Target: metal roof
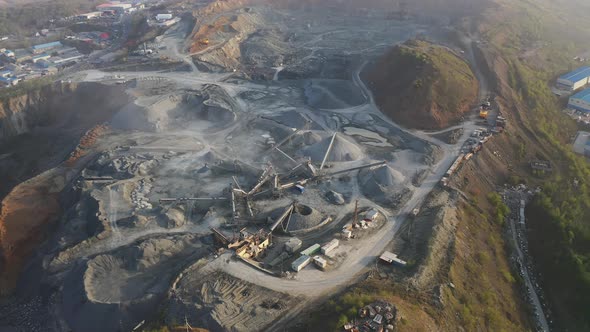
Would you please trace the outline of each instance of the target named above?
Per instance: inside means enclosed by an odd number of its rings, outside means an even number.
[[[570,97],[570,99],[577,99],[590,103],[590,89],[586,89],[577,93]]]
[[[49,48],[58,47],[62,46],[61,42],[57,41],[55,42],[53,42],[42,44],[32,46],[33,49],[44,49]]]
[[[380,257],[380,259],[390,263],[394,261],[397,257],[397,255],[388,251],[385,251]]]
[[[590,66],[583,66],[569,73],[563,75],[558,78],[560,79],[575,82],[582,80],[590,76]]]

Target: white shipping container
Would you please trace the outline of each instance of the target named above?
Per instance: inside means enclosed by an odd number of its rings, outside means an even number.
[[[321,248],[321,251],[323,255],[327,254],[339,246],[339,241],[338,239],[334,239],[328,243]]]
[[[307,266],[311,261],[311,257],[304,255],[303,255],[292,263],[292,269],[297,272],[298,272]]]

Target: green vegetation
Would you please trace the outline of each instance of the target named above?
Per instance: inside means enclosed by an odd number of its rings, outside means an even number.
[[[316,328],[321,327],[321,331],[340,331],[342,326],[346,323],[350,321],[358,315],[360,309],[366,305],[372,303],[376,297],[372,295],[372,292],[366,292],[359,288],[331,300],[324,304],[321,309],[314,313],[307,324]]]
[[[511,212],[508,206],[503,203],[502,198],[498,193],[494,192],[488,194],[487,198],[490,203],[494,208],[493,214],[494,221],[503,226],[506,216]]]
[[[0,35],[13,34],[19,35],[28,34],[36,30],[43,28],[47,28],[50,19],[57,19],[65,17],[90,10],[97,5],[107,1],[97,0],[53,0],[39,3],[35,2],[18,6],[0,8]]]
[[[55,76],[48,76],[43,77],[24,81],[15,86],[7,88],[0,89],[0,99],[2,99],[19,96],[31,91],[38,90],[53,83]]]
[[[531,252],[542,278],[544,289],[552,305],[558,330],[568,330],[575,331],[590,330],[590,223],[590,168],[587,161],[572,152],[569,139],[577,129],[572,120],[562,114],[560,102],[551,92],[549,86],[557,75],[581,65],[570,60],[575,56],[587,51],[586,38],[590,32],[590,24],[586,15],[590,7],[588,1],[572,0],[567,3],[542,0],[534,4],[528,1],[511,0],[509,4],[504,0],[495,0],[501,5],[497,11],[502,12],[503,24],[491,24],[484,35],[501,54],[509,65],[508,82],[517,93],[526,110],[520,111],[524,119],[521,125],[543,149],[544,153],[554,166],[555,172],[542,183],[542,191],[527,209]],[[516,153],[519,157],[524,156],[526,151],[517,143]],[[523,49],[536,49],[532,56],[523,57]],[[497,207],[497,197],[488,197],[491,203]]]

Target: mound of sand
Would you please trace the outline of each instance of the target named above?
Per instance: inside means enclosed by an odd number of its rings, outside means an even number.
[[[363,155],[361,148],[353,141],[341,134],[336,134],[332,148],[328,156],[327,161],[336,162],[359,160]],[[319,142],[305,148],[303,152],[304,156],[310,157],[313,161],[318,162],[322,161],[333,137],[326,137]]]

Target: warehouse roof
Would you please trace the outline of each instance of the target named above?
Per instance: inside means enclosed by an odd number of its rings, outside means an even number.
[[[560,76],[560,79],[576,82],[590,76],[590,67],[588,66],[583,66],[569,73]]]
[[[57,41],[55,42],[53,42],[42,44],[32,46],[33,49],[45,49],[49,48],[60,47],[62,46],[61,42]]]
[[[590,103],[590,89],[585,89],[575,94],[570,98],[573,99],[579,99],[584,101]]]

